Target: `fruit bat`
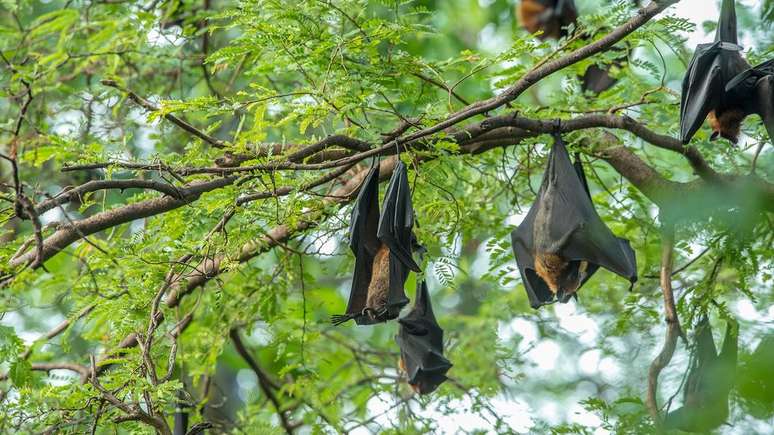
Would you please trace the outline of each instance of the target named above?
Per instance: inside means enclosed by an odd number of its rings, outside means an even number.
[[[573,0],[522,0],[517,9],[517,18],[524,28],[529,32],[534,34],[541,30],[544,32],[538,37],[544,40],[550,38],[557,39],[561,37],[567,36],[567,27],[575,23],[578,14]]]
[[[722,425],[728,417],[728,395],[734,384],[736,371],[738,326],[733,320],[728,322],[722,349],[720,354],[717,353],[708,319],[705,315],[697,324],[695,336],[695,346],[684,389],[683,406],[669,413],[664,420],[667,429],[678,429],[689,432],[707,432]]]
[[[398,162],[391,177],[384,200],[381,215],[379,213],[378,198],[379,171],[377,165],[369,171],[364,181],[351,216],[350,237],[350,248],[355,255],[355,269],[346,314],[332,316],[331,321],[335,326],[353,318],[358,325],[365,325],[384,322],[398,317],[400,311],[409,301],[403,288],[410,270],[417,272],[421,270],[412,257],[412,252],[416,242],[413,231],[414,218],[406,167],[402,162]]]
[[[682,87],[680,119],[680,139],[685,145],[689,142],[707,118],[713,131],[711,139],[715,139],[719,136],[737,144],[742,121],[749,115],[755,113],[760,115],[768,131],[770,138],[774,138],[774,59],[752,68],[740,53],[742,49],[738,44],[735,5],[733,0],[724,0],[714,42],[698,45],[684,77]]]
[[[517,9],[517,18],[524,28],[532,34],[543,31],[538,37],[543,40],[548,39],[558,39],[568,35],[567,29],[571,24],[575,24],[578,16],[577,10],[573,0],[522,0]],[[616,79],[612,78],[606,68],[595,65],[591,65],[585,72],[581,79],[582,90],[588,90],[596,94],[608,89],[616,83]],[[619,67],[627,59],[625,54],[614,62]]]
[[[417,284],[414,308],[406,315],[399,319],[399,331],[395,338],[400,350],[400,368],[407,374],[409,383],[414,391],[420,394],[427,394],[432,392],[448,378],[444,375],[453,366],[443,355],[443,331],[438,324],[434,316],[426,283],[422,281]]]
[[[598,215],[593,205],[581,163],[577,156],[574,166],[570,161],[566,147],[559,135],[555,135],[555,141],[548,158],[548,166],[544,174],[537,199],[518,228],[511,233],[512,245],[518,266],[531,306],[535,308],[558,301],[565,303],[576,294],[579,288],[601,267],[628,279],[633,286],[637,279],[635,254],[627,240],[614,236]]]

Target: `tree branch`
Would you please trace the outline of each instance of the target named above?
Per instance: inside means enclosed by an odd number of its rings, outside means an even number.
[[[669,364],[675,351],[677,340],[681,334],[681,330],[675,306],[675,302],[672,287],[672,275],[674,240],[674,225],[670,222],[662,222],[662,243],[660,280],[663,294],[665,314],[665,319],[667,326],[667,330],[664,344],[659,354],[652,362],[648,374],[648,387],[646,405],[658,431],[662,431],[662,421],[659,414],[657,401],[658,379],[660,372]]]
[[[274,393],[272,384],[268,376],[257,363],[245,346],[240,337],[238,329],[232,328],[230,331],[230,336],[238,353],[245,361],[257,376],[259,385],[261,389],[269,400],[273,405],[280,419],[282,425],[285,431],[289,435],[293,435],[293,425],[289,420],[279,401]]]
[[[226,143],[215,138],[200,130],[178,117],[172,114],[164,114],[163,117],[190,134],[217,148],[226,148]],[[101,82],[103,85],[115,88],[127,94],[130,99],[143,108],[151,112],[158,112],[160,109],[131,90],[126,89],[121,86],[114,80],[102,80]]]

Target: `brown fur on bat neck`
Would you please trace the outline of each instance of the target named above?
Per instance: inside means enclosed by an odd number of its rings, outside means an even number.
[[[713,131],[711,136],[711,140],[715,140],[719,136],[724,138],[735,144],[738,142],[741,129],[741,123],[747,115],[740,109],[728,109],[723,111],[717,110],[712,110],[708,115],[708,121]]]
[[[536,253],[535,258],[535,272],[546,284],[552,293],[559,296],[563,301],[576,293],[582,282],[589,262],[581,261],[576,274],[571,269],[571,262],[557,254],[547,253]]]
[[[375,255],[372,268],[372,273],[371,278],[367,292],[367,296],[365,310],[374,321],[379,313],[385,309],[388,303],[389,285],[389,273],[390,251],[386,244],[381,244]]]

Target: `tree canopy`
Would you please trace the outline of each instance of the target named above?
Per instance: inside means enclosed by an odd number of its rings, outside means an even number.
[[[706,126],[685,146],[679,140],[681,82],[697,41],[712,41],[717,17],[697,27],[672,6],[705,4],[694,0],[631,1],[577,0],[579,16],[563,38],[543,40],[522,29],[513,0],[28,0],[0,0],[0,343],[0,431],[11,433],[172,433],[180,416],[188,415],[188,429],[218,433],[479,433],[647,433],[662,429],[664,415],[680,406],[697,323],[707,314],[719,350],[725,329],[739,324],[739,359],[725,433],[762,433],[774,426],[774,388],[771,384],[774,245],[774,156],[772,141],[758,116],[747,117],[739,145],[712,139]],[[416,282],[427,280],[451,368],[448,381],[430,395],[414,395],[398,365],[397,323],[332,326],[328,319],[346,307],[354,263],[347,230],[352,206],[372,163],[385,183],[399,160],[406,164],[416,217],[415,236],[426,251],[404,287],[413,301]],[[530,308],[509,238],[535,200],[556,133],[583,162],[595,208],[615,235],[629,240],[636,254],[639,279],[634,286],[609,271],[599,271],[569,303]],[[736,4],[743,53],[752,65],[774,57],[774,3],[767,0]],[[592,66],[607,70],[616,83],[599,94],[582,88],[582,75]]]

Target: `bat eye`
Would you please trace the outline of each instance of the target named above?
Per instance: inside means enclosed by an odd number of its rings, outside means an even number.
[[[710,138],[710,141],[715,141],[718,137],[720,134],[720,132],[718,131],[713,131],[713,132]]]

